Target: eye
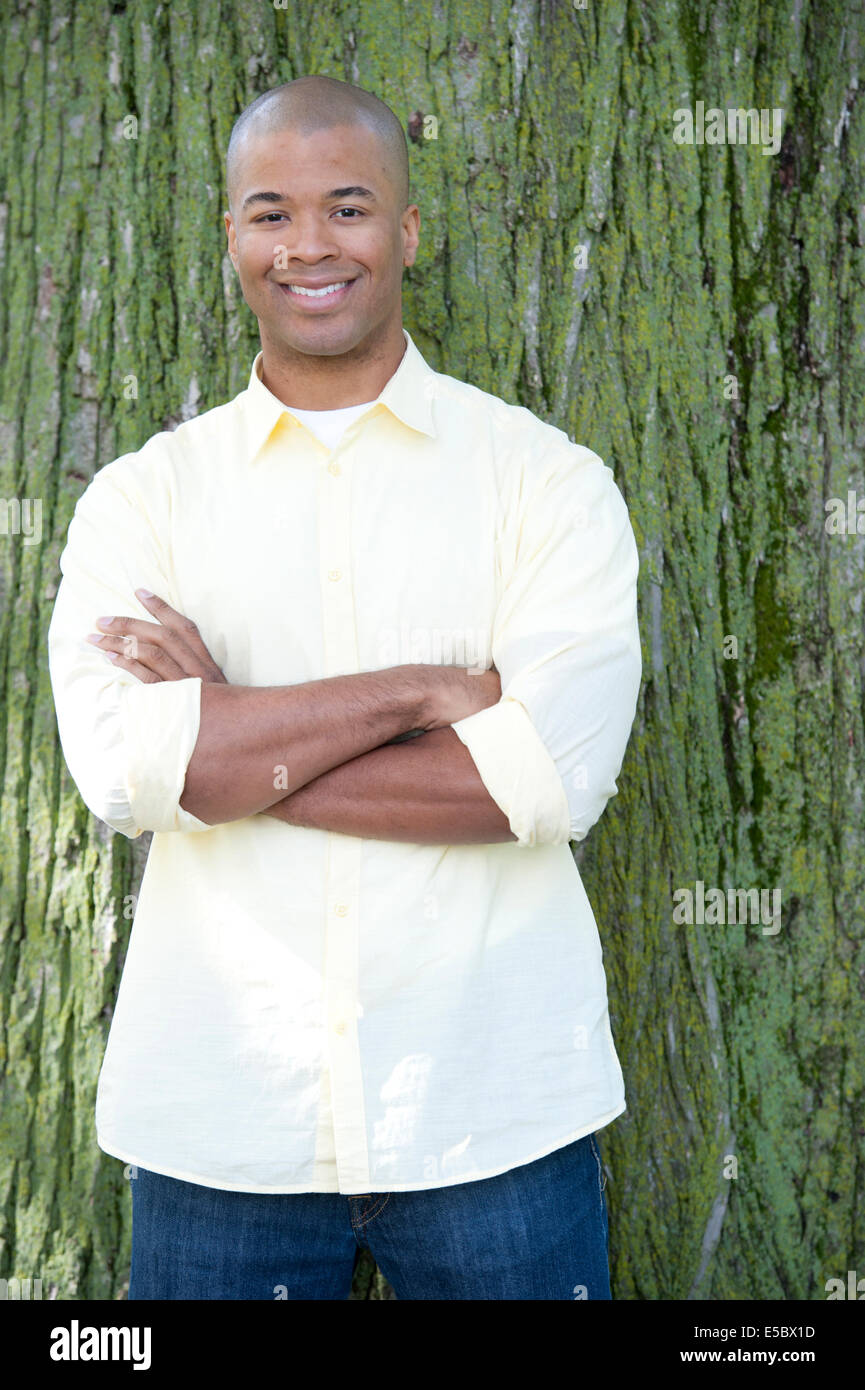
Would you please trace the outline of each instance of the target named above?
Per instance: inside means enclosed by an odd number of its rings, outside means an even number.
[[[282,219],[287,215],[280,212],[271,212],[262,216],[255,220],[260,223],[274,224],[273,219]],[[353,214],[349,220],[354,220],[359,217],[362,218],[365,214],[363,210],[352,207],[345,207],[334,210],[337,212],[347,212]]]

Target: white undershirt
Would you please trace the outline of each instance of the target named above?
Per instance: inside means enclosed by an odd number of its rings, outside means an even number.
[[[293,406],[288,408],[331,450],[335,447],[345,430],[359,414],[369,407],[373,401],[330,410],[312,410],[300,409]]]

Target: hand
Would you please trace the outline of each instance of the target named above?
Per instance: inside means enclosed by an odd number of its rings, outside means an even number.
[[[144,590],[136,590],[136,597],[160,620],[155,623],[128,617],[109,617],[96,619],[96,625],[104,630],[102,634],[89,634],[87,640],[95,644],[118,666],[130,672],[146,683],[177,680],[189,677],[201,677],[205,683],[228,683],[202,641],[195,623],[172,608],[162,599]]]
[[[487,671],[473,673],[464,667],[427,667],[433,674],[434,683],[429,698],[430,720],[424,723],[424,730],[447,727],[459,720],[497,703],[501,697],[501,683],[499,674],[494,667]]]

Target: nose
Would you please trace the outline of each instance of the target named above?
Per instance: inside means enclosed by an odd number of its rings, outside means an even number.
[[[293,216],[291,223],[280,228],[280,243],[286,248],[287,258],[307,263],[314,263],[330,256],[339,256],[340,249],[333,230],[333,224],[329,222],[326,216],[310,213]]]

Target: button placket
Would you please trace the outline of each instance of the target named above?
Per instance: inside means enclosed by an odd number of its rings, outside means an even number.
[[[324,970],[325,976],[325,1038],[337,1173],[340,1187],[362,1187],[370,1182],[358,1030],[358,912],[361,851],[361,839],[331,832],[328,837]],[[321,468],[318,502],[324,661],[326,675],[351,674],[359,669],[350,550],[350,457],[343,455],[340,465],[331,458],[327,468]]]

